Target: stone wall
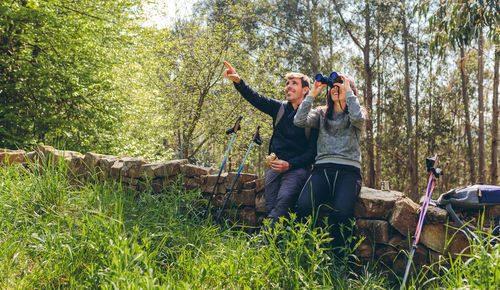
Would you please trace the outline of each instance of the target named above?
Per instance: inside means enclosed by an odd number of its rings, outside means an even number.
[[[76,177],[85,178],[111,179],[120,182],[134,190],[141,191],[148,189],[155,193],[160,192],[173,181],[180,181],[188,189],[198,190],[207,199],[215,185],[218,170],[211,168],[207,168],[189,164],[187,160],[177,160],[152,164],[141,158],[105,155],[89,152],[84,155],[78,152],[57,150],[49,146],[39,146],[34,152],[0,149],[0,165],[31,162],[42,166],[48,162],[64,161],[68,164],[71,171]],[[356,251],[356,255],[363,259],[378,259],[397,273],[404,270],[407,258],[402,250],[408,250],[410,246],[409,238],[415,233],[421,207],[398,191],[384,191],[363,187],[358,202],[355,207],[356,224],[354,233],[359,237],[366,237]],[[427,214],[417,250],[414,257],[416,264],[427,264],[449,254],[453,255],[467,250],[469,244],[465,235],[460,231],[455,230],[455,225],[448,221],[447,213],[444,209],[430,206]],[[250,173],[241,173],[231,197],[231,204],[238,206],[237,209],[226,209],[226,215],[236,218],[237,222],[253,227],[258,227],[265,215],[264,179]],[[216,187],[216,194],[213,200],[214,211],[222,206],[226,192],[234,182],[237,173],[231,172],[222,174]],[[500,208],[496,207],[488,210],[486,216],[499,214]]]

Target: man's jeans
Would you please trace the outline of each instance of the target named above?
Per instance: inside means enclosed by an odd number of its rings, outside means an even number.
[[[302,168],[291,170],[281,173],[277,172],[272,169],[267,169],[266,173],[265,188],[266,207],[267,217],[273,223],[279,220],[279,217],[288,217],[289,210],[294,208],[298,197],[306,181],[310,174],[310,170]]]

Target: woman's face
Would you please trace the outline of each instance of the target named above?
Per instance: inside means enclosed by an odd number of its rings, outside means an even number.
[[[339,99],[339,87],[335,86],[330,89],[330,96],[333,102],[334,101],[338,101]]]

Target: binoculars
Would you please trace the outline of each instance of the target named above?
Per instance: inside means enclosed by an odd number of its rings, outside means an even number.
[[[333,87],[334,85],[334,83],[343,83],[343,81],[341,77],[335,72],[332,72],[329,77],[323,76],[322,74],[318,74],[315,76],[315,80],[322,83],[328,85],[329,87]]]

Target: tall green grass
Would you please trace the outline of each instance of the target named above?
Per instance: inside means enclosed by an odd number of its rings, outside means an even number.
[[[422,269],[413,283],[428,288],[459,289],[500,289],[500,237],[493,234],[493,227],[490,227],[488,232],[478,230],[466,232],[469,239],[470,246],[463,249],[461,253],[454,256],[449,253],[447,259],[435,262],[431,265]],[[479,219],[479,229],[483,228],[485,217],[483,212]],[[495,224],[492,220],[490,225]]]
[[[351,249],[347,249],[341,254],[332,252],[327,229],[312,226],[310,220],[300,223],[292,217],[291,221],[278,223],[274,231],[269,234],[270,245],[261,246],[262,234],[252,233],[226,225],[219,225],[204,219],[199,206],[199,193],[187,191],[174,184],[161,194],[137,193],[113,182],[92,180],[82,183],[69,177],[67,167],[62,163],[55,166],[48,165],[41,170],[15,166],[0,168],[0,288],[178,288],[272,288],[295,289],[301,288],[372,289],[398,288],[397,281],[389,281],[386,275],[372,267],[358,265]]]

